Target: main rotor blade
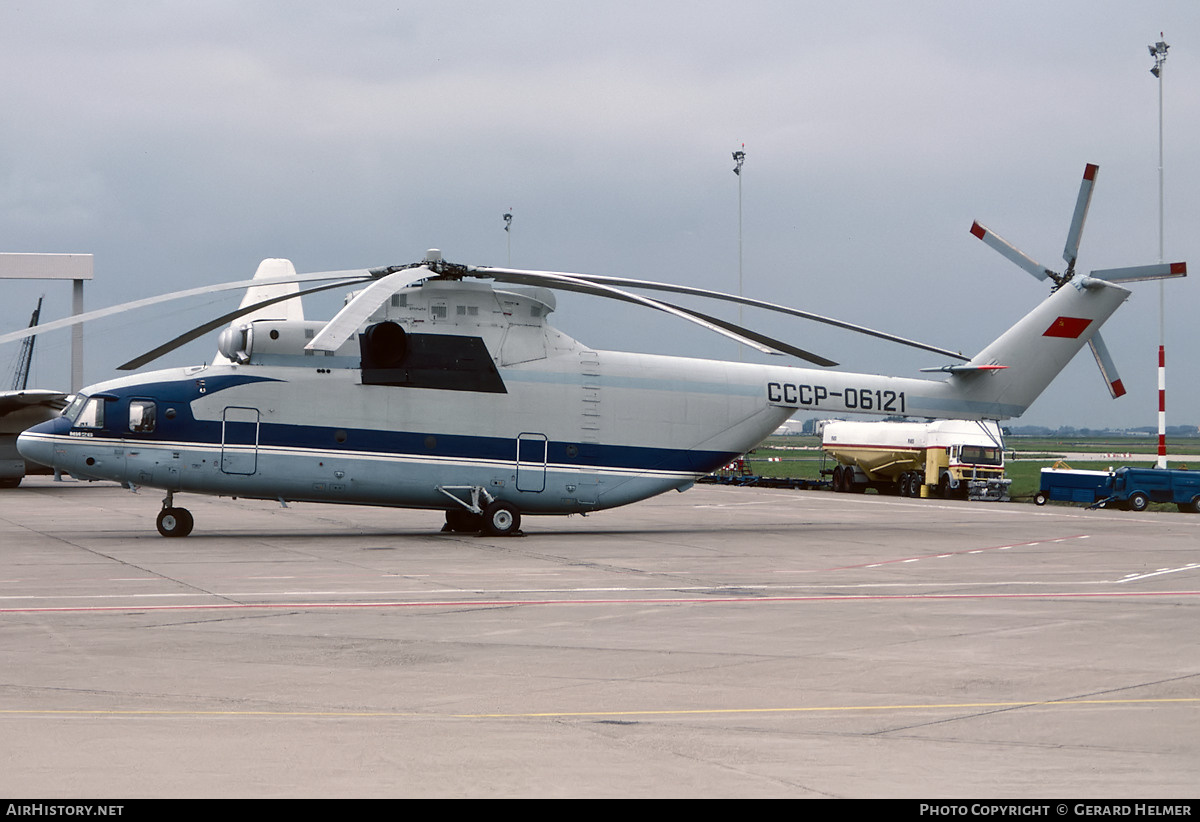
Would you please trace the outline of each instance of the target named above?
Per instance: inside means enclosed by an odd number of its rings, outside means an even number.
[[[673,315],[768,354],[786,353],[793,354],[801,350],[756,333],[746,334],[739,333],[740,327],[723,321],[715,322],[701,314],[666,303],[637,295],[600,283],[584,279],[577,275],[551,272],[487,269],[485,273],[470,275],[487,277],[500,282],[553,287],[562,290],[608,297],[656,309]],[[756,337],[770,342],[764,343],[757,341]],[[474,271],[484,272],[483,268]]]
[[[361,291],[334,316],[314,337],[305,347],[306,350],[336,351],[347,339],[357,331],[364,321],[397,291],[415,280],[432,273],[426,266],[407,268],[396,271],[374,281]]]
[[[822,356],[808,351],[736,324],[696,311],[669,303],[663,302],[663,305],[667,305],[710,323],[714,324],[733,332],[738,335],[761,343],[778,351],[817,365],[825,367],[837,367],[838,363]]]
[[[135,370],[184,345],[236,319],[273,304],[315,293],[359,282],[359,280],[343,280],[337,282],[278,296],[242,307],[196,327],[178,336],[158,347],[117,367],[117,370]]]
[[[1090,271],[1090,276],[1112,282],[1117,281],[1126,282],[1185,277],[1187,275],[1186,262],[1162,263],[1139,266]]]
[[[863,326],[786,306],[711,290],[673,284],[597,275],[581,274],[562,275],[554,272],[528,271],[498,268],[476,267],[471,270],[474,276],[493,277],[500,275],[551,275],[568,276],[585,282],[683,294],[731,302],[776,312],[829,325],[880,339],[966,361],[971,358],[960,353],[879,331]]]
[[[1063,256],[1069,269],[1073,269],[1078,255],[1079,243],[1088,212],[1098,170],[1098,165],[1087,163],[1085,169],[1065,247]]]
[[[971,229],[971,233],[1010,260],[1040,280],[1051,278],[1052,272],[1044,266],[1029,257],[995,233],[975,221]]]
[[[352,280],[370,279],[373,275],[370,270],[363,269],[321,272],[285,277],[242,280],[194,288],[137,300],[56,320],[18,331],[0,335],[0,344],[102,318],[132,310],[184,298],[260,285],[268,285],[292,282],[313,282],[333,279]]]
[[[1099,332],[1096,332],[1088,342],[1109,392],[1114,399],[1124,395],[1126,391],[1116,369],[1115,362],[1112,358]]]

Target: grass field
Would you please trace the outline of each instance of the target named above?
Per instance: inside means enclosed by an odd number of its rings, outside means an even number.
[[[1155,465],[1156,439],[1147,437],[1117,437],[1064,439],[1011,437],[1006,440],[1006,476],[1012,480],[1010,494],[1014,501],[1030,501],[1038,489],[1041,468],[1055,466],[1064,454],[1095,454],[1097,459],[1069,459],[1066,464],[1075,469],[1106,470],[1126,465],[1146,467]],[[770,438],[747,456],[749,473],[761,476],[821,479],[821,469],[832,469],[836,463],[824,455],[820,448],[820,438],[813,436],[783,436]],[[1194,466],[1200,468],[1200,439],[1168,439],[1167,448],[1170,455],[1196,455]],[[1186,463],[1175,461],[1170,465],[1177,468],[1188,467]]]

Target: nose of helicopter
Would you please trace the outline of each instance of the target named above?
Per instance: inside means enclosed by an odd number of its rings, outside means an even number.
[[[17,438],[16,446],[19,453],[26,460],[47,466],[54,467],[53,459],[54,453],[53,441],[47,436],[54,433],[58,420],[51,420],[31,427],[20,434]]]

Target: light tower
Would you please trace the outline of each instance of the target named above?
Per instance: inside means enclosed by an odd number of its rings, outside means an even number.
[[[1161,264],[1165,260],[1164,243],[1164,177],[1163,146],[1163,85],[1162,81],[1163,69],[1169,47],[1160,32],[1160,40],[1147,48],[1155,62],[1150,71],[1158,81],[1159,99],[1159,158],[1158,169],[1159,191],[1159,255],[1158,260]],[[1165,405],[1165,308],[1164,285],[1160,280],[1160,307],[1158,369],[1158,391],[1159,395],[1157,468],[1167,468],[1165,433],[1166,426]]]
[[[503,219],[505,224],[504,228],[507,238],[507,265],[511,266],[511,227],[513,216],[510,210],[503,215]]]
[[[738,178],[738,296],[743,297],[743,272],[742,205],[742,168],[745,160],[744,143],[742,148],[731,153],[736,165],[733,171]],[[738,322],[739,326],[743,325],[743,308],[739,302],[738,311]]]

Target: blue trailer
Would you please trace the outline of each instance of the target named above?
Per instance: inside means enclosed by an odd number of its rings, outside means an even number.
[[[1093,505],[1111,496],[1108,486],[1111,473],[1107,471],[1042,468],[1040,475],[1040,487],[1034,498],[1036,505],[1043,505],[1049,500],[1073,502]]]

